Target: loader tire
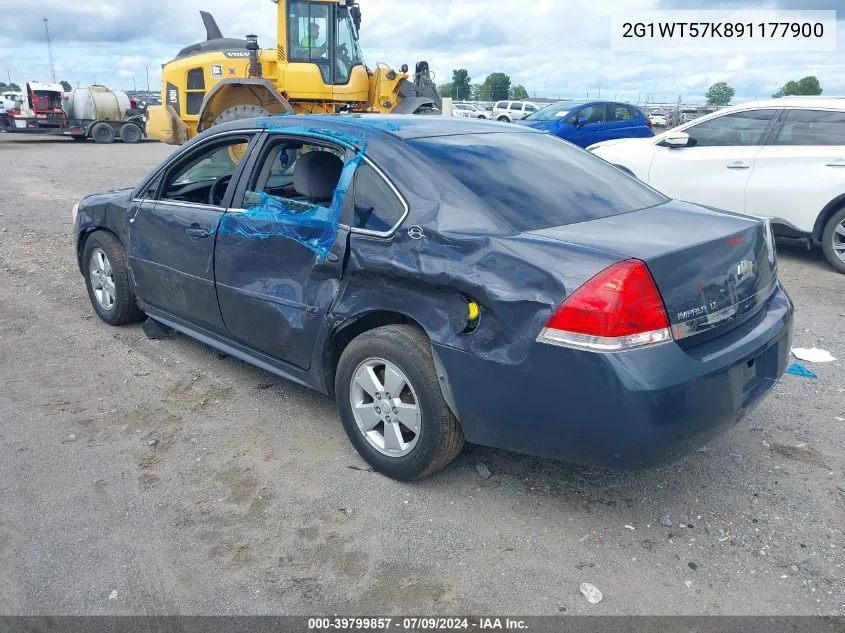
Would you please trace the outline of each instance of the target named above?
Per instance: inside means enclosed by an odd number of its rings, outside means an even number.
[[[220,114],[213,122],[212,126],[214,126],[233,121],[257,117],[263,117],[270,116],[270,112],[266,109],[260,106],[252,105],[238,105],[227,109]]]

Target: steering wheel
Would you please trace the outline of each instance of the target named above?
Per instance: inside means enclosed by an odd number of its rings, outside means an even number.
[[[209,205],[218,206],[225,194],[225,190],[232,178],[230,174],[217,179],[210,189],[208,201]]]

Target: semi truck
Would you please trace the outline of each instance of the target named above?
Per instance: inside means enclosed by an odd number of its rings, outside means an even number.
[[[100,85],[65,92],[60,84],[29,82],[26,86],[26,95],[19,109],[11,114],[7,114],[3,123],[6,132],[13,133],[44,134],[69,136],[76,141],[84,142],[90,138],[99,143],[113,143],[117,137],[127,143],[138,143],[144,138],[145,121],[135,102],[128,97],[125,92],[112,90]]]

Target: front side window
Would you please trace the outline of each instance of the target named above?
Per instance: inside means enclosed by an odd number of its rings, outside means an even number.
[[[392,230],[405,214],[405,207],[388,183],[368,164],[362,163],[356,171],[354,182],[354,213],[352,227],[383,233]]]
[[[582,109],[575,114],[576,118],[586,124],[593,124],[605,122],[605,113],[603,104],[596,104],[594,105],[588,106]]]
[[[690,136],[688,147],[753,146],[761,145],[766,131],[772,119],[777,111],[773,109],[766,109],[733,113],[717,117],[692,126],[682,130]]]
[[[505,102],[498,102],[495,106],[496,109],[507,109],[507,103]]]
[[[524,110],[525,108],[525,111],[534,113],[538,110],[537,109],[534,105],[530,104],[526,104]]]
[[[335,31],[336,35],[336,59],[335,84],[343,85],[349,82],[352,70],[356,65],[363,65],[363,59],[359,44],[349,12],[346,8],[338,7]]]
[[[814,110],[797,110],[790,110],[774,142],[775,145],[809,146],[845,146],[845,112]]]
[[[250,140],[249,136],[233,136],[221,141],[209,143],[167,173],[158,199],[165,201],[184,202],[200,205],[220,205],[230,182],[238,166],[246,155]]]
[[[331,6],[327,3],[317,3],[293,1],[289,3],[288,25],[290,61],[299,62],[311,62],[328,61],[329,10]]]

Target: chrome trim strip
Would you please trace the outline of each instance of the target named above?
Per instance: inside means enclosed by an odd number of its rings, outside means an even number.
[[[631,351],[672,342],[672,336],[669,328],[625,336],[611,337],[593,336],[545,327],[536,338],[536,342],[574,349],[598,353],[614,353]]]
[[[778,281],[775,276],[768,286],[751,296],[744,299],[738,303],[715,312],[678,323],[672,325],[672,333],[675,340],[680,340],[714,327],[725,324],[734,319],[749,312],[767,300],[775,292]]]

